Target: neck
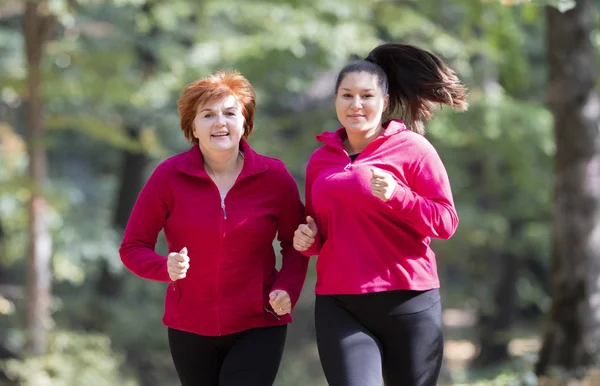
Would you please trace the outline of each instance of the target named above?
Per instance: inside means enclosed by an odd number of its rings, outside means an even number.
[[[203,158],[205,170],[210,174],[227,174],[239,172],[240,164],[244,165],[240,150],[237,148],[231,151],[218,153],[218,154],[203,153]]]
[[[364,132],[350,132],[346,131],[347,135],[347,139],[344,141],[344,145],[348,154],[356,154],[361,152],[383,132],[383,128],[381,122],[377,127],[371,130]]]

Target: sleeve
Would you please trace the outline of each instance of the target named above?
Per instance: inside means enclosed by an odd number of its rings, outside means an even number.
[[[458,226],[458,216],[455,209],[450,184],[446,170],[437,152],[433,148],[422,158],[413,174],[413,184],[411,188],[398,184],[392,196],[387,203],[397,214],[401,219],[413,227],[416,231],[424,236],[445,239],[451,238]]]
[[[306,277],[309,260],[304,256],[293,248],[293,241],[294,233],[297,228],[304,220],[304,207],[300,198],[297,184],[289,172],[283,166],[281,182],[278,185],[280,201],[278,211],[278,225],[277,238],[281,246],[282,264],[280,271],[277,276],[272,290],[285,290],[289,295],[292,302],[293,307],[298,300]]]
[[[163,228],[168,217],[170,208],[170,190],[168,180],[168,171],[165,165],[161,163],[152,174],[140,193],[137,199],[127,224],[119,251],[122,262],[130,271],[143,278],[157,281],[166,282],[170,281],[167,269],[167,258],[154,252],[159,233]]]
[[[302,252],[302,254],[308,257],[318,255],[323,243],[323,238],[320,231],[321,229],[319,221],[315,214],[312,203],[312,185],[315,179],[317,174],[309,161],[306,170],[305,193],[306,212],[306,216],[310,216],[314,219],[319,231],[315,237],[315,241],[307,250]],[[303,219],[303,223],[305,223],[306,219]]]

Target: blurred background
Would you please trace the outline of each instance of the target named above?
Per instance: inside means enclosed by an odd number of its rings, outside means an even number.
[[[122,267],[118,253],[121,235],[138,192],[157,163],[189,148],[179,127],[176,102],[184,84],[220,69],[238,69],[254,84],[258,98],[256,129],[249,142],[258,152],[284,160],[303,192],[305,164],[316,147],[315,134],[338,127],[333,104],[335,75],[349,59],[365,56],[378,42],[389,41],[415,44],[435,52],[455,69],[470,91],[470,111],[460,114],[442,108],[427,126],[427,138],[436,146],[448,170],[460,219],[458,231],[450,241],[434,242],[440,267],[446,335],[445,360],[439,385],[600,385],[596,359],[600,345],[600,149],[597,51],[600,41],[596,0],[562,1],[385,0],[0,0],[0,385],[149,386],[178,384],[161,322],[165,285],[140,279]],[[326,385],[317,355],[313,322],[314,258],[302,297],[295,312],[276,386]],[[167,254],[161,235],[158,251]]]

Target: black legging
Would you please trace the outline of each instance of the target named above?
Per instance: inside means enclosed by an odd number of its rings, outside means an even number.
[[[384,380],[386,386],[435,386],[441,368],[443,353],[443,340],[441,308],[439,290],[421,291],[393,291],[355,295],[316,295],[315,320],[319,355],[325,375],[330,386],[381,386]]]
[[[172,358],[182,386],[237,386],[241,385],[256,386],[271,386],[275,379],[281,360],[287,332],[287,325],[274,327],[256,328],[229,335],[212,337],[199,335],[169,328],[168,333],[169,344]]]

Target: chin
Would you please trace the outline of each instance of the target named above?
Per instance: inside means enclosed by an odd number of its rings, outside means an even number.
[[[219,145],[212,147],[216,150],[221,151],[231,151],[235,150],[239,148],[239,143],[228,142],[227,144],[217,144]]]
[[[216,151],[228,151],[233,149],[234,148],[233,144],[229,143],[227,144],[222,144],[212,145],[210,148]]]
[[[368,131],[369,129],[369,127],[364,124],[350,123],[344,126],[345,127],[347,131],[357,132],[361,132]]]

